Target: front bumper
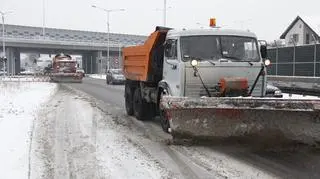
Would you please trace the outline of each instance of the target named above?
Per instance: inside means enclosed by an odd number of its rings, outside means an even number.
[[[126,79],[114,79],[113,77],[112,81],[113,83],[120,84],[124,84],[125,80]]]

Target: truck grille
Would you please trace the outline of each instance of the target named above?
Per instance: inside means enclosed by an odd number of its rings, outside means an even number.
[[[186,81],[185,92],[185,96],[191,97],[208,96],[206,91],[201,83],[193,83],[190,81]],[[206,83],[206,87],[207,87],[212,97],[218,94],[219,92],[217,86],[218,88],[218,84],[212,84]],[[257,97],[261,96],[262,84],[262,79],[260,79],[257,83],[255,88],[253,91],[252,96],[256,96]],[[252,84],[253,86],[253,81],[252,83],[249,83],[249,89],[250,91]]]

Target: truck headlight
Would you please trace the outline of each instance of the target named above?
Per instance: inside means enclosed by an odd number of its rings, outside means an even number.
[[[279,90],[276,90],[274,93],[275,95],[279,95],[283,93]]]
[[[264,62],[265,66],[269,66],[271,63],[272,62],[268,59],[267,58]]]
[[[192,60],[191,63],[192,66],[195,67],[198,65],[198,61],[196,60]]]

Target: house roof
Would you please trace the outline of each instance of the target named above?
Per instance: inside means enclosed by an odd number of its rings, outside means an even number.
[[[299,16],[298,15],[295,19],[285,31],[280,37],[280,39],[285,39],[285,37],[287,34],[300,19],[307,27],[308,28],[310,29],[315,36],[315,37],[318,41],[320,38],[318,34]]]

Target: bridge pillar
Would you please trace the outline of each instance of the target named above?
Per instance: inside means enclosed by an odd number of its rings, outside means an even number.
[[[7,62],[6,67],[9,74],[18,74],[20,71],[20,49],[18,48],[7,47],[6,52]]]
[[[82,54],[82,60],[83,68],[85,71],[85,73],[90,74],[95,74],[100,72],[99,69],[99,65],[98,67],[99,61],[96,59],[98,59],[98,55],[99,55],[97,51],[90,51],[92,52],[87,52]]]

